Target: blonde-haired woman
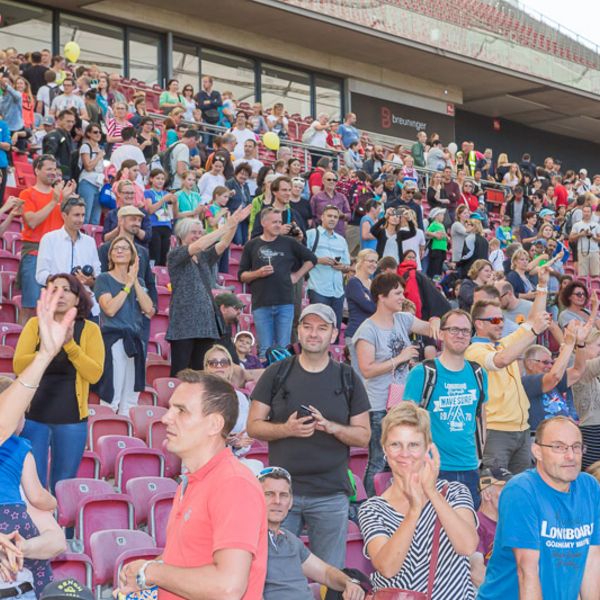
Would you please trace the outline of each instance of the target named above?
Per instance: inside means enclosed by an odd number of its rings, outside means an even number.
[[[371,279],[377,268],[378,257],[377,252],[371,249],[364,249],[358,253],[354,276],[349,279],[345,288],[345,295],[347,302],[349,315],[347,327],[345,331],[345,339],[349,342],[360,325],[376,311],[376,305],[372,298],[370,291]]]
[[[129,409],[137,404],[139,392],[145,390],[145,354],[143,340],[143,317],[151,318],[155,312],[153,304],[139,276],[139,259],[134,245],[128,238],[120,236],[112,241],[108,253],[108,272],[102,273],[97,277],[94,288],[94,292],[101,309],[100,326],[106,350],[104,370],[98,391],[101,399],[121,415],[128,415]]]
[[[535,298],[535,287],[529,278],[528,274],[531,267],[531,260],[527,251],[523,249],[519,249],[512,255],[511,262],[511,269],[506,278],[513,286],[515,296],[520,299],[524,299],[533,301]],[[540,261],[536,259],[538,263]]]
[[[462,257],[458,264],[460,275],[468,274],[471,267],[477,260],[489,258],[489,244],[485,236],[482,222],[479,217],[474,217],[467,221],[469,224],[469,230],[464,243]]]
[[[502,182],[505,175],[510,169],[510,164],[507,153],[499,153],[496,166],[496,178],[498,182]]]
[[[467,274],[467,278],[462,281],[458,297],[459,308],[469,312],[473,304],[473,296],[476,288],[483,285],[488,285],[492,283],[494,274],[492,264],[486,259],[478,259],[472,263]]]
[[[522,178],[522,175],[520,171],[518,163],[511,163],[508,170],[505,174],[502,179],[502,183],[507,186],[512,190],[519,184]]]
[[[364,539],[365,552],[375,569],[370,579],[375,591],[383,589],[409,590],[423,593],[432,600],[474,600],[475,592],[470,576],[469,557],[476,549],[478,542],[477,521],[470,492],[464,484],[438,479],[440,464],[439,452],[432,442],[429,413],[408,400],[392,408],[382,422],[381,442],[392,474],[391,485],[379,496],[371,497],[360,506],[359,517],[360,528]],[[432,559],[434,545],[440,545],[437,557]]]

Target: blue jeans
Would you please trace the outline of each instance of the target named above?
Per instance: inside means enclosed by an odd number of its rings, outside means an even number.
[[[448,471],[440,470],[438,477],[440,479],[444,479],[448,481],[456,481],[464,484],[469,490],[472,497],[475,510],[478,510],[481,500],[479,490],[479,474],[478,470],[454,471]]]
[[[20,265],[20,287],[22,296],[21,299],[21,304],[23,308],[35,308],[39,299],[42,286],[39,285],[35,277],[37,262],[37,255],[28,254],[22,257]]]
[[[259,357],[264,358],[267,349],[272,346],[279,346],[284,347],[290,345],[294,312],[294,304],[285,304],[257,308],[252,310],[259,346]]]
[[[87,422],[83,421],[78,423],[57,425],[53,424],[46,424],[27,419],[21,437],[30,440],[39,478],[43,486],[47,487],[48,463],[48,449],[51,448],[50,491],[54,495],[56,483],[60,480],[74,478],[78,470],[85,447],[87,436]]]
[[[386,461],[381,442],[381,438],[382,430],[381,423],[386,414],[385,410],[381,411],[370,411],[369,414],[371,430],[371,436],[369,444],[369,456],[364,478],[364,482],[366,493],[370,497],[375,495],[374,480],[374,475],[381,472],[385,469]]]
[[[312,289],[308,289],[308,297],[311,304],[321,303],[331,307],[333,309],[336,316],[337,325],[336,326],[339,332],[341,327],[344,301],[344,295],[338,298],[325,296],[320,294]],[[337,343],[337,340],[333,343]]]
[[[349,501],[347,496],[342,493],[326,496],[306,496],[294,495],[294,501],[291,509],[283,523],[284,527],[299,537],[305,525],[308,534],[311,552],[327,563],[339,569],[343,568],[345,564],[347,524],[349,512]]]
[[[85,223],[89,223],[96,225],[100,223],[101,207],[99,202],[100,188],[85,180],[79,181],[78,192],[85,202]]]

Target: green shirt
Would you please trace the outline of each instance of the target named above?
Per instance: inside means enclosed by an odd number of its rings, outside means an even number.
[[[431,250],[440,250],[447,251],[448,247],[448,242],[447,237],[442,239],[431,238]],[[445,232],[445,228],[443,224],[436,221],[433,221],[427,229],[427,232],[434,233],[440,231]]]

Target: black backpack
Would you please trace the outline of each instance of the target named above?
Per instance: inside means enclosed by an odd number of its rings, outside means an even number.
[[[483,368],[477,363],[473,361],[466,361],[472,367],[478,388],[478,398],[476,412],[476,441],[478,458],[481,460],[483,456],[484,436],[485,431],[483,426],[482,411],[483,400],[485,396],[483,380]],[[437,370],[435,360],[427,360],[422,363],[424,368],[424,374],[425,376],[421,401],[419,406],[427,410],[437,379]]]
[[[49,102],[50,106],[51,106],[54,99],[58,96],[62,94],[62,90],[61,89],[58,85],[54,87],[49,87]]]
[[[165,182],[164,187],[165,189],[169,188],[172,184],[174,177],[171,168],[171,159],[172,153],[175,147],[179,146],[183,142],[179,142],[173,144],[163,151],[158,153],[158,157],[162,168],[165,173]]]

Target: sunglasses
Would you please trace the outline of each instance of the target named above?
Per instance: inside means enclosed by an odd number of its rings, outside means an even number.
[[[504,317],[490,317],[488,318],[478,318],[477,320],[481,321],[488,322],[494,325],[498,325],[504,323]]]
[[[323,181],[332,182],[337,182],[337,179],[335,178],[324,178]]]
[[[231,363],[229,359],[225,358],[223,359],[211,359],[207,361],[207,365],[214,368],[217,367],[223,367],[230,366]]]
[[[270,475],[282,475],[291,485],[292,479],[290,473],[285,469],[281,467],[275,466],[267,467],[261,470],[257,476],[258,480],[261,481]]]
[[[573,292],[572,294],[573,296],[582,297],[586,297],[586,293],[580,291],[578,292]]]

